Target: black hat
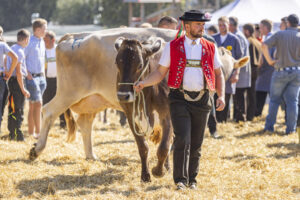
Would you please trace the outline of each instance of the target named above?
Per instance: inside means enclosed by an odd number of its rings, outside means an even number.
[[[183,16],[179,17],[180,20],[185,21],[201,21],[203,22],[210,21],[211,15],[209,13],[205,13],[199,10],[188,10],[190,11],[186,11]]]

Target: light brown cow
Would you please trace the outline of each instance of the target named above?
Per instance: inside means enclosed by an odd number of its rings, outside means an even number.
[[[82,134],[86,158],[91,159],[96,159],[92,149],[91,133],[93,121],[95,117],[95,114],[107,108],[113,108],[118,110],[122,110],[117,97],[117,68],[115,64],[115,59],[117,52],[114,48],[115,40],[120,37],[133,38],[140,41],[144,41],[153,36],[161,38],[166,41],[169,41],[175,37],[177,31],[151,28],[152,29],[129,28],[119,28],[117,29],[110,29],[92,33],[70,34],[65,36],[60,42],[57,47],[56,55],[57,59],[57,93],[53,100],[43,107],[43,114],[41,134],[39,139],[30,152],[30,159],[32,160],[38,157],[46,145],[49,130],[55,119],[69,108],[73,111],[79,114],[77,121]],[[159,51],[150,63],[152,68],[156,68],[160,52]],[[73,128],[69,133],[75,133]]]

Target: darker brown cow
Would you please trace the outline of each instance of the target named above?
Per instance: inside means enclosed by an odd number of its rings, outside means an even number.
[[[158,163],[152,170],[152,174],[157,177],[160,177],[164,175],[164,163],[167,169],[169,168],[168,163],[168,156],[172,138],[171,125],[168,103],[167,104],[168,89],[166,79],[156,86],[145,88],[143,91],[145,98],[145,107],[146,111],[143,110],[143,105],[141,104],[137,105],[138,100],[134,95],[132,84],[140,77],[143,72],[143,77],[150,73],[149,62],[149,57],[161,49],[161,40],[152,41],[150,44],[143,44],[136,40],[130,39],[118,38],[115,45],[118,52],[116,59],[116,64],[118,68],[118,94],[118,98],[123,109],[128,119],[129,124],[136,140],[142,162],[142,172],[141,179],[146,182],[150,181],[150,175],[148,167],[148,146],[145,137],[135,133],[134,126],[137,132],[140,132],[142,128],[139,124],[140,119],[133,115],[133,101],[136,105],[135,111],[139,105],[140,109],[147,114],[150,126],[153,127],[154,121],[154,110],[159,114],[159,123],[162,128],[162,139],[157,151]]]

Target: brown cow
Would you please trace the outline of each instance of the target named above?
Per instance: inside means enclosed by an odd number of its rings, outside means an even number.
[[[134,98],[134,94],[132,85],[127,83],[134,83],[143,72],[145,70],[143,77],[150,73],[150,72],[154,70],[149,68],[149,57],[161,49],[161,40],[159,39],[151,44],[143,44],[136,40],[134,40],[119,38],[116,42],[115,46],[118,51],[116,58],[116,62],[118,69],[118,83],[120,84],[118,88],[118,98],[125,113],[128,118],[129,124],[134,134],[135,139],[137,143],[141,159],[142,159],[142,181],[150,181],[150,176],[147,163],[148,151],[148,146],[145,137],[135,134],[134,127],[132,126],[136,126],[137,132],[141,129],[135,122],[135,116],[132,116],[134,109],[138,110],[137,106],[144,107],[140,104],[133,108],[133,101],[138,102],[138,98]],[[154,110],[159,114],[159,121],[162,128],[162,139],[157,151],[158,163],[152,170],[152,174],[155,176],[160,177],[164,175],[163,168],[164,164],[168,157],[172,137],[170,117],[168,103],[168,89],[166,79],[159,84],[153,87],[145,88],[143,92],[145,97],[145,110],[141,110],[147,113],[147,118],[149,118],[150,127],[153,127],[154,123]],[[169,168],[167,160],[166,168]]]

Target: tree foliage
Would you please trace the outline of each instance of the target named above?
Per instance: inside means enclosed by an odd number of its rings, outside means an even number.
[[[58,22],[61,24],[92,24],[94,19],[95,15],[99,14],[99,10],[101,0],[58,0],[57,5],[57,11],[56,9],[55,14],[52,18],[53,20]]]
[[[51,16],[52,16],[54,11],[56,8],[56,4],[57,0],[0,0],[0,24],[6,32],[7,31],[29,26],[31,25],[31,14],[36,12],[40,13],[40,17],[47,19],[45,20],[50,20]]]
[[[128,3],[126,3],[122,0],[0,0],[0,25],[7,31],[24,27],[31,25],[31,14],[36,12],[40,13],[40,17],[57,22],[60,24],[92,24],[96,15],[99,18],[100,25],[108,27],[117,27],[121,25],[128,25]],[[149,14],[158,10],[159,4],[144,4],[145,10],[145,16],[149,15]],[[140,17],[140,4],[133,3],[133,17]],[[222,6],[234,0],[221,0],[221,6]],[[207,3],[214,4],[215,0],[206,0]],[[184,8],[185,1],[180,5]],[[200,3],[204,0],[197,0]],[[162,9],[167,4],[163,4]]]

